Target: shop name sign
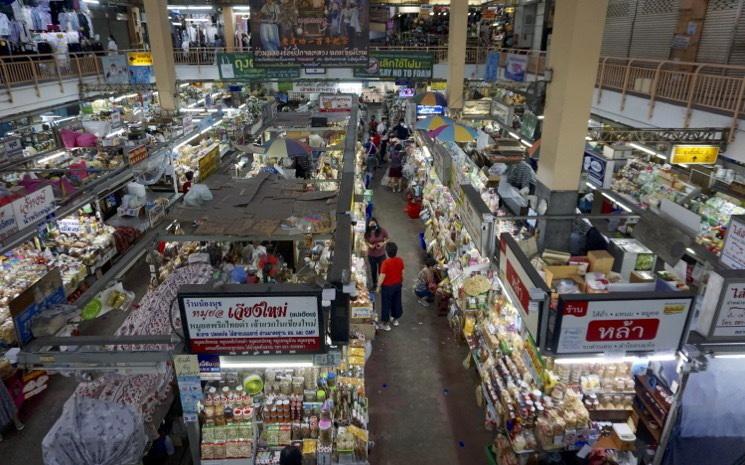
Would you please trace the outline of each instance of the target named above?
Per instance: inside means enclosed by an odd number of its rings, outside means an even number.
[[[130,166],[133,166],[147,159],[149,155],[149,151],[145,145],[140,145],[130,150],[127,155]]]
[[[273,79],[295,79],[300,77],[300,68],[296,66],[290,67],[256,66],[254,54],[249,52],[237,52],[233,53],[217,53],[217,59],[220,77],[223,80],[250,80]]]
[[[674,145],[672,148],[670,161],[674,164],[714,164],[718,157],[720,149],[718,146],[710,145]]]
[[[53,189],[50,185],[45,187],[27,195],[13,202],[13,209],[18,229],[22,229],[44,218],[55,210]]]
[[[631,294],[625,299],[623,294],[583,297],[571,295],[560,295],[558,328],[554,333],[556,340],[556,354],[655,351],[674,351],[678,349],[685,329],[692,300],[690,295],[679,296],[675,293],[646,298]]]
[[[276,295],[239,295],[224,293],[220,294],[200,296],[180,295],[179,302],[190,349],[192,353],[238,354],[257,353],[313,353],[322,351],[320,308],[320,294],[286,296]]]
[[[429,80],[433,77],[434,55],[429,52],[378,51],[370,51],[369,56],[368,65],[364,68],[354,68],[354,77],[389,79]]]
[[[512,237],[503,233],[500,237],[499,269],[505,290],[513,300],[513,304],[519,312],[525,328],[532,337],[541,344],[539,331],[542,305],[545,301],[545,291],[540,285],[539,276],[531,277],[528,268],[530,264],[527,258]]]

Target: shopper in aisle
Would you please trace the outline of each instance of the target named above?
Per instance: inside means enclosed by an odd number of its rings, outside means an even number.
[[[380,328],[386,331],[391,331],[391,322],[393,326],[399,326],[399,321],[403,313],[402,304],[402,294],[403,274],[405,266],[403,260],[397,256],[398,248],[395,242],[388,242],[385,247],[385,251],[388,258],[383,261],[378,279],[378,290],[381,296],[381,324]]]
[[[403,184],[403,166],[405,163],[405,153],[402,144],[396,143],[390,154],[390,164],[388,173],[389,181],[389,185],[391,188],[392,192],[401,192]]]
[[[380,136],[380,143],[379,158],[381,166],[385,162],[385,158],[386,152],[388,148],[388,137],[389,139],[388,130],[388,118],[384,116],[381,121],[378,125],[377,132]]]
[[[25,427],[18,417],[16,406],[10,394],[3,381],[0,379],[0,441],[2,441],[2,431],[6,426],[12,422],[17,430],[20,431]]]
[[[372,216],[367,223],[364,237],[368,250],[368,259],[370,267],[371,279],[369,288],[373,290],[378,282],[378,275],[380,267],[385,258],[386,252],[385,247],[389,237],[387,231],[379,225],[378,221]]]
[[[375,115],[372,115],[370,119],[370,121],[368,127],[370,131],[377,131],[378,122],[377,121]]]
[[[302,465],[302,454],[299,449],[295,446],[290,445],[284,447],[280,454],[279,465]]]
[[[434,267],[436,266],[436,262],[433,258],[428,256],[424,262],[424,266],[417,275],[417,283],[414,290],[420,304],[427,307],[434,299],[434,293],[437,288],[437,281]]]
[[[194,175],[193,171],[188,171],[185,173],[185,177],[186,181],[182,184],[181,191],[184,195],[188,193],[192,186],[193,179]]]

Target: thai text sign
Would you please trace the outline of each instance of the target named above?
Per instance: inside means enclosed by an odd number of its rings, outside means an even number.
[[[221,80],[252,80],[275,79],[295,79],[300,77],[300,71],[299,67],[256,67],[253,53],[247,52],[236,52],[234,53],[218,53],[217,59],[220,77]]]
[[[149,155],[149,151],[145,145],[141,145],[136,147],[135,147],[130,150],[127,155],[129,162],[130,166],[133,166],[147,159]]]
[[[718,146],[710,145],[674,145],[672,149],[670,162],[674,164],[715,164],[718,157],[720,149]]]
[[[731,217],[729,225],[726,232],[724,245],[720,257],[720,261],[725,265],[733,269],[745,269],[745,216],[741,215],[736,215]]]
[[[179,299],[184,327],[188,338],[188,345],[191,353],[254,353],[258,352],[277,353],[310,353],[322,351],[322,336],[320,314],[320,294],[306,295],[238,295],[225,293],[199,296],[181,295]]]
[[[531,336],[540,343],[539,327],[543,300],[534,298],[532,294],[533,290],[543,290],[539,281],[540,277],[531,277],[528,269],[530,265],[528,260],[514,239],[507,234],[502,234],[500,238],[499,273],[508,296],[510,296],[512,303],[517,309],[521,317],[524,326]]]
[[[251,17],[250,24],[253,49],[257,63],[268,64],[302,65],[308,67],[318,67],[364,65],[368,60],[369,21],[368,16],[368,2],[364,0],[342,2],[337,0],[250,0]]]
[[[129,66],[152,66],[153,62],[151,52],[128,52],[128,60]]]
[[[674,351],[678,349],[686,326],[692,299],[689,295],[677,296],[669,294],[646,298],[635,296],[626,299],[618,295],[607,294],[601,297],[583,298],[573,295],[561,295],[559,302],[559,328],[556,332],[556,354],[652,351]]]
[[[54,200],[55,201],[53,190],[51,186],[47,186],[29,194],[13,202],[13,209],[18,229],[22,229],[44,218],[55,210]]]
[[[429,80],[433,75],[434,57],[432,53],[424,52],[382,51],[371,51],[369,54],[369,60],[366,68],[354,68],[354,77],[361,77],[387,79],[392,79]]]

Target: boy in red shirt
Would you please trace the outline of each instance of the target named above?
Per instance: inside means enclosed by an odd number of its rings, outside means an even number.
[[[381,265],[378,280],[378,289],[381,295],[381,324],[380,328],[386,331],[391,331],[391,323],[395,326],[399,326],[399,320],[402,315],[402,290],[404,263],[402,259],[397,256],[398,246],[393,242],[388,242],[385,246],[386,253],[388,257]]]

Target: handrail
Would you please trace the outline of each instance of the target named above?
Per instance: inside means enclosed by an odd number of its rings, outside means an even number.
[[[604,88],[620,93],[622,110],[627,98],[638,97],[648,99],[648,118],[652,118],[657,102],[671,103],[686,108],[685,124],[689,124],[694,109],[717,112],[732,117],[732,126],[737,128],[737,121],[745,112],[745,66],[722,64],[608,56],[602,56],[599,61],[595,85],[598,89],[597,102],[601,100]],[[50,54],[29,54],[0,57],[0,79],[9,101],[13,101],[13,88],[32,85],[35,89],[37,96],[41,96],[39,84],[58,80],[61,90],[63,80],[76,79],[81,83],[85,77],[96,78],[100,83],[104,78],[105,71],[101,63],[101,58],[110,54],[105,51],[72,52],[66,55]],[[547,52],[537,50],[478,47],[466,46],[466,64],[484,64],[489,52],[500,52],[500,65],[504,66],[507,54],[528,55],[528,72],[541,75],[547,66]],[[226,48],[202,48],[174,49],[174,64],[179,65],[194,65],[200,67],[216,64],[217,53],[226,51]],[[380,45],[370,44],[370,50],[427,51],[433,53],[437,62],[443,63],[448,61],[448,47],[444,45],[428,46]],[[142,48],[117,52],[142,51]]]

